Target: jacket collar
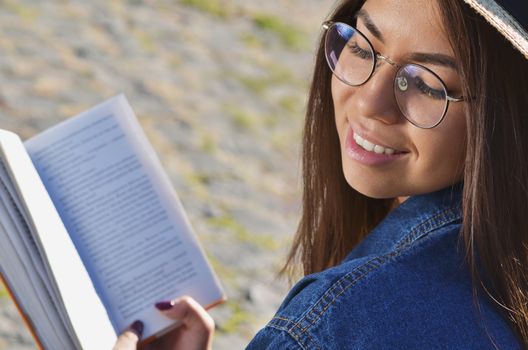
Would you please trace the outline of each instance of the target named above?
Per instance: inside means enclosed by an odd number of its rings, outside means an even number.
[[[410,197],[395,209],[369,234],[364,238],[362,242],[353,249],[346,259],[347,260],[373,254],[381,254],[404,247],[408,245],[432,231],[441,227],[457,221],[461,222],[462,215],[461,202],[463,185],[461,181],[460,183],[454,185],[435,192]]]

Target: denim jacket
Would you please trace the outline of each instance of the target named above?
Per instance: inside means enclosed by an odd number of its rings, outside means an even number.
[[[500,349],[522,349],[513,331],[491,302],[479,292],[478,302],[481,312],[480,318],[473,302],[470,273],[464,259],[463,245],[458,243],[462,214],[460,202],[463,185],[459,184],[437,192],[411,197],[394,210],[337,266],[305,277],[291,290],[274,317],[255,337],[248,346],[248,350],[263,349],[477,349],[495,349],[488,333]]]

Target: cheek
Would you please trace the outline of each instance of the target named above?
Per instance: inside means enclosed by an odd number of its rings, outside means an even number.
[[[347,114],[350,110],[350,97],[353,89],[346,86],[336,78],[332,76],[331,86],[331,90],[334,110],[334,116],[337,127],[341,138],[342,137],[341,132],[342,127],[346,124],[347,120]]]
[[[338,82],[335,81],[337,80],[333,75],[332,78],[331,89],[334,111],[334,117],[335,123],[340,141],[343,145],[345,136],[343,133],[344,128],[346,124],[346,112],[345,104],[346,100],[343,95],[344,95],[343,91],[340,87]]]
[[[463,167],[466,151],[466,129],[464,115],[451,115],[452,118],[451,123],[447,123],[437,130],[433,129],[428,132],[423,132],[415,137],[415,145],[418,152],[418,161],[423,165],[425,173],[432,177],[436,178],[451,179],[455,178],[460,180],[463,172]]]
[[[454,137],[435,137],[433,136],[416,138],[416,145],[419,157],[428,162],[442,162],[437,165],[441,165],[444,163],[449,162],[455,158],[460,158],[465,152],[465,144],[461,138],[452,136]]]
[[[349,88],[332,75],[331,86],[331,91],[334,108],[336,116],[337,118],[343,115],[346,108],[346,104],[349,96],[352,89]]]

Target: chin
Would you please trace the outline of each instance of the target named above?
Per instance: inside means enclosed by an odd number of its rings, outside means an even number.
[[[381,181],[370,178],[361,177],[354,174],[347,173],[345,176],[346,181],[350,187],[365,196],[376,199],[389,199],[398,197],[403,195],[401,193],[403,189],[399,186],[391,181]]]
[[[342,172],[348,185],[358,192],[367,197],[375,199],[392,199],[402,197],[406,197],[434,192],[453,185],[463,179],[463,171],[460,170],[455,174],[448,170],[444,171],[438,171],[434,173],[430,171],[411,171],[410,167],[407,163],[402,166],[375,167],[360,165],[344,156],[342,159]]]
[[[361,177],[356,174],[347,173],[345,176],[348,185],[361,194],[370,198],[379,199],[392,199],[400,197],[406,197],[434,192],[453,185],[462,179],[446,183],[442,182],[434,184],[405,183],[400,179],[396,179],[365,177]]]

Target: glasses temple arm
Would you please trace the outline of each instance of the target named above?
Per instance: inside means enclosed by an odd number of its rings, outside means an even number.
[[[330,26],[335,22],[330,20],[328,21],[326,21],[322,23],[322,28],[326,30],[327,30],[331,27]]]
[[[460,98],[455,98],[450,96],[446,96],[446,99],[450,102],[459,102],[467,100],[465,96],[458,97]]]

